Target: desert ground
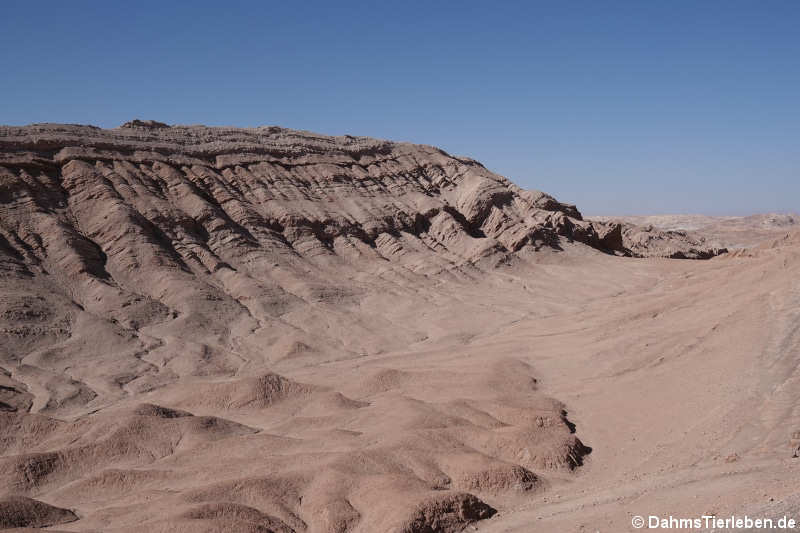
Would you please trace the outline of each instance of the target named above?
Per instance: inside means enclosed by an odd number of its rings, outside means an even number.
[[[631,531],[632,516],[800,516],[796,483],[800,468],[800,233],[793,222],[764,224],[765,217],[737,218],[732,231],[727,218],[694,225],[582,217],[578,209],[537,191],[525,191],[473,161],[431,147],[353,137],[330,137],[272,127],[247,130],[183,127],[135,121],[115,130],[59,125],[0,128],[0,528],[44,528],[51,531],[425,532]]]
[[[641,226],[651,226],[664,231],[678,231],[698,233],[719,247],[734,249],[752,247],[782,234],[791,232],[800,228],[800,215],[793,213],[766,213],[746,216],[670,215],[626,216],[604,216],[586,217],[590,220],[605,221],[616,221]]]

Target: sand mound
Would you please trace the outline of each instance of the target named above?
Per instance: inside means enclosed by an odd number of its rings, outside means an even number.
[[[182,417],[193,416],[192,414],[186,411],[177,410],[147,403],[143,403],[136,407],[133,412],[137,415],[142,416],[153,416],[161,418],[178,418]]]
[[[152,469],[120,469],[112,468],[103,470],[99,473],[85,476],[74,482],[65,485],[54,493],[60,500],[71,502],[80,502],[82,498],[94,498],[99,500],[111,498],[124,498],[134,492],[144,491],[157,488],[180,477],[171,471]]]
[[[519,465],[501,464],[500,465],[466,472],[456,479],[454,486],[459,489],[472,492],[478,492],[499,493],[507,491],[526,492],[536,489],[540,484],[540,480],[533,472]]]
[[[96,419],[83,419],[61,427],[61,433],[73,436],[68,445],[55,451],[11,455],[0,459],[0,491],[23,494],[38,490],[47,484],[61,482],[77,475],[86,476],[109,466],[122,465],[129,466],[149,464],[172,454],[186,447],[239,435],[252,434],[255,430],[234,422],[213,417],[197,417],[170,410],[154,411],[178,416],[152,416],[153,406],[147,408],[148,415],[101,416]],[[35,424],[20,427],[39,429]]]
[[[303,500],[302,489],[308,482],[305,478],[297,476],[290,476],[276,477],[241,478],[236,480],[217,483],[204,487],[191,490],[184,496],[185,500],[194,503],[227,501],[247,507],[260,509],[269,514],[278,518],[295,530],[304,531],[307,527],[306,523],[296,515]]]
[[[470,523],[488,518],[495,514],[496,510],[469,493],[456,493],[432,497],[419,504],[406,523],[398,529],[403,533],[456,533],[461,531]]]
[[[339,392],[333,391],[319,391],[310,396],[298,412],[305,416],[322,416],[342,411],[347,411],[364,408],[370,406],[369,402],[351,399]]]
[[[416,378],[415,374],[411,372],[387,368],[374,371],[360,383],[359,391],[366,396],[386,392],[400,387]]]
[[[249,378],[217,383],[201,383],[194,386],[186,393],[186,397],[179,401],[182,406],[200,407],[223,410],[240,409],[263,409],[287,400],[304,398],[312,392],[312,387],[295,382],[277,374],[269,373],[256,378]]]
[[[64,424],[47,416],[16,413],[6,413],[0,412],[0,446],[6,454],[21,453],[35,446],[41,445],[57,432]]]
[[[41,528],[75,521],[79,518],[71,511],[53,506],[34,499],[22,497],[11,497],[0,500],[0,529],[20,528],[24,527]]]
[[[315,357],[319,355],[319,351],[305,342],[287,336],[286,338],[282,338],[274,345],[271,348],[272,355],[270,360],[277,362],[287,360],[295,360],[305,358]]]
[[[488,370],[486,378],[488,386],[497,391],[512,390],[517,392],[536,391],[537,380],[533,375],[533,370],[530,364],[515,358],[507,357],[497,359]]]
[[[0,493],[13,494],[23,494],[38,488],[45,483],[48,477],[69,470],[71,466],[62,456],[54,452],[48,453],[24,454],[17,456],[13,456],[0,462],[0,473],[3,483],[0,487]]]
[[[277,518],[265,514],[251,507],[230,503],[219,503],[202,505],[184,513],[183,517],[195,520],[211,521],[216,531],[223,530],[266,533],[294,533],[294,530]]]

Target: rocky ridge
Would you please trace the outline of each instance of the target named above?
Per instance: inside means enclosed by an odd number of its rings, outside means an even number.
[[[137,211],[135,196],[145,191],[170,207],[151,201],[136,223],[157,227],[171,241],[163,246],[168,254],[181,256],[181,248],[199,246],[212,256],[217,255],[203,244],[217,236],[214,232],[229,232],[249,245],[282,246],[313,254],[336,253],[334,242],[356,240],[390,257],[400,250],[390,251],[398,234],[416,239],[418,246],[442,250],[456,263],[516,252],[525,247],[557,246],[560,238],[575,240],[608,252],[641,256],[652,255],[645,246],[623,247],[621,224],[585,221],[575,206],[564,204],[539,191],[524,191],[471,159],[453,157],[434,147],[348,136],[331,137],[273,127],[247,129],[170,126],[159,122],[135,120],[113,131],[87,126],[51,125],[0,128],[0,164],[4,169],[3,195],[28,193],[40,207],[68,209],[81,194],[105,194]],[[74,247],[95,248],[80,231]],[[78,252],[84,262],[92,262],[91,251]],[[210,212],[206,204],[225,207]]]

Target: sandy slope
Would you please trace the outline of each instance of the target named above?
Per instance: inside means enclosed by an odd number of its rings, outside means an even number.
[[[797,235],[706,261],[620,258],[619,226],[583,222],[576,208],[516,187],[470,160],[453,158],[435,149],[358,138],[336,139],[285,130],[96,130],[43,126],[33,130],[7,129],[0,179],[0,335],[0,517],[6,526],[54,527],[61,531],[456,532],[468,527],[488,531],[625,531],[632,514],[723,512],[791,507],[799,461],[791,458],[800,432],[797,379],[800,241]]]
[[[535,358],[545,391],[564,400],[582,437],[594,448],[590,459],[579,475],[541,498],[501,515],[479,528],[483,531],[626,531],[634,514],[689,517],[711,514],[773,513],[780,504],[797,514],[796,483],[800,461],[791,456],[799,443],[800,416],[797,360],[800,348],[799,240],[797,236],[782,246],[704,262],[648,261],[616,266],[620,274],[627,270],[630,280],[647,280],[644,288],[628,285],[610,298],[593,299],[571,318],[582,326],[581,331],[542,337],[559,328],[525,323],[507,331],[503,344],[525,344],[537,341],[545,355]]]

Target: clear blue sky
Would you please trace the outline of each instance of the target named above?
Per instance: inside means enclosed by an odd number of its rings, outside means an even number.
[[[800,211],[800,1],[704,1],[400,2],[152,2],[12,1],[0,1],[0,123],[65,122],[114,127],[132,118],[154,119],[170,123],[249,126],[277,125],[332,134],[353,134],[433,144],[454,154],[470,155],[524,187],[543,189],[591,214],[677,213],[742,214],[767,211]]]

